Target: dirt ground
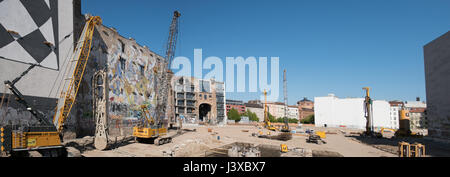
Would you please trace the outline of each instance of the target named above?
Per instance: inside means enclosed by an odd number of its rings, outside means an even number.
[[[298,148],[308,149],[322,151],[329,151],[338,153],[345,157],[395,157],[398,155],[393,153],[362,142],[350,137],[346,137],[352,130],[341,128],[328,128],[302,127],[306,129],[324,130],[328,132],[325,139],[326,144],[319,145],[306,142],[307,135],[298,133],[294,134],[291,140],[285,141],[266,139],[252,136],[252,134],[262,130],[267,135],[268,130],[259,128],[255,126],[245,125],[229,125],[224,127],[210,126],[182,127],[185,129],[196,129],[196,131],[190,132],[186,132],[173,138],[172,143],[157,146],[153,144],[137,143],[133,141],[128,141],[120,145],[113,146],[108,150],[101,151],[93,149],[88,149],[82,152],[82,156],[87,157],[162,157],[166,156],[181,157],[204,157],[206,151],[236,142],[252,143],[255,145],[263,144],[280,146],[282,144],[286,144],[289,149]],[[278,132],[271,132],[271,135],[276,135]],[[209,127],[213,132],[208,132]]]

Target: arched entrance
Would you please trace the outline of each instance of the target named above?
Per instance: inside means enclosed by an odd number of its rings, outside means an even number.
[[[211,111],[211,106],[212,105],[205,103],[199,105],[199,121],[201,122],[205,122],[209,120],[207,120],[208,118],[208,113],[212,112]]]

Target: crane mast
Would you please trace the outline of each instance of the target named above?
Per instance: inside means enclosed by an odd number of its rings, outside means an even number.
[[[157,69],[160,76],[156,85],[159,95],[157,96],[157,100],[156,118],[158,123],[160,123],[162,116],[168,117],[170,123],[172,118],[169,116],[169,111],[167,111],[168,99],[168,94],[171,89],[170,80],[171,73],[170,66],[175,54],[176,45],[178,34],[178,23],[179,23],[178,19],[181,15],[179,11],[174,11],[173,17],[170,26],[169,31],[169,35],[168,40],[166,46],[166,51],[165,62],[160,62],[164,65],[160,68],[162,69]]]
[[[286,70],[284,70],[284,75],[283,84],[284,100],[284,124],[285,124],[282,130],[282,131],[286,131],[285,132],[289,131],[288,112],[288,102],[287,87]]]
[[[373,102],[370,96],[370,87],[365,87],[362,89],[366,91],[366,94],[364,102],[365,113],[366,121],[366,131],[365,133],[369,135],[373,134],[373,110],[372,106]]]
[[[58,132],[61,133],[63,129],[63,125],[65,120],[67,119],[75,101],[80,84],[82,80],[91,49],[92,39],[94,31],[95,25],[98,25],[102,23],[101,17],[96,16],[91,16],[93,17],[88,17],[82,33],[78,42],[77,43],[74,53],[70,59],[71,65],[67,66],[73,71],[73,75],[65,80],[64,86],[68,85],[64,92],[62,92],[57,104],[56,112],[53,118],[53,123],[57,129]]]

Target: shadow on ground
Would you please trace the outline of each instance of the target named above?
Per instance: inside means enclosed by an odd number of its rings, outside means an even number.
[[[398,137],[394,137],[388,138],[384,137],[382,138],[368,137],[356,135],[350,135],[346,136],[362,143],[373,146],[378,149],[398,155],[398,143],[403,141],[412,144],[416,142],[425,145],[425,151],[427,156],[434,157],[450,157],[450,144],[443,143],[430,140],[431,139],[424,138],[402,137],[403,138]]]

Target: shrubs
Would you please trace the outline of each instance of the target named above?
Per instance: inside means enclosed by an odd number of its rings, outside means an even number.
[[[235,122],[239,122],[241,120],[241,116],[237,110],[233,108],[228,112],[228,119],[230,120],[234,120]]]
[[[300,121],[302,124],[314,124],[314,115],[315,114],[311,115],[305,118]]]

